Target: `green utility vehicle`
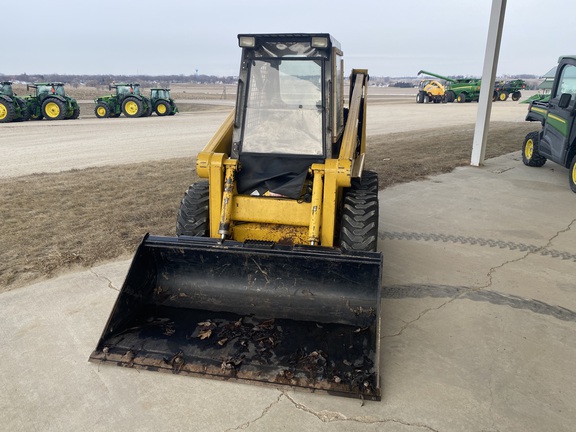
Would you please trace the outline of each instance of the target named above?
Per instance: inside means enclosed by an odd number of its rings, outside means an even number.
[[[179,112],[178,108],[175,103],[175,102],[171,97],[169,88],[152,88],[151,91],[150,101],[154,111],[159,116],[173,115]]]
[[[29,113],[25,100],[17,96],[13,91],[11,81],[0,82],[0,123],[7,123],[13,121],[25,121],[29,119]]]
[[[481,81],[480,79],[472,78],[455,79],[430,72],[422,70],[419,70],[418,75],[423,74],[442,79],[446,81],[444,98],[445,102],[452,102],[456,101],[460,103],[475,101],[479,100]]]
[[[525,137],[522,149],[522,158],[525,165],[533,167],[542,167],[548,159],[560,165],[569,169],[569,184],[572,191],[576,193],[576,129],[575,125],[576,103],[576,56],[563,56],[559,58],[559,63],[549,101],[534,100],[530,103],[526,121],[539,121],[542,126],[541,131],[531,132]]]
[[[517,101],[522,97],[521,90],[526,89],[526,82],[520,78],[515,80],[505,80],[496,82],[494,88],[493,97],[493,101],[505,101],[511,95],[513,101]]]
[[[122,113],[127,117],[139,117],[152,115],[152,105],[150,99],[142,95],[140,89],[140,84],[136,83],[122,83],[109,85],[109,90],[115,89],[117,94],[99,97],[95,99],[96,106],[94,111],[97,118],[119,117]]]
[[[80,113],[80,109],[76,99],[67,96],[64,89],[64,84],[59,82],[51,83],[36,83],[27,85],[27,90],[35,89],[35,95],[29,95],[25,97],[31,120],[39,120],[43,118],[47,120],[77,119]]]

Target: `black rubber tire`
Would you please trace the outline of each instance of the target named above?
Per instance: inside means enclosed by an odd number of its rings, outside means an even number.
[[[378,174],[372,171],[364,170],[362,174],[361,178],[353,178],[351,182],[351,190],[361,190],[368,191],[374,193],[378,193],[379,186],[378,181]]]
[[[209,185],[208,181],[201,181],[191,185],[182,198],[177,218],[176,231],[177,236],[185,235],[190,236],[209,237]]]
[[[416,97],[416,102],[419,103],[424,103],[424,99],[425,93],[424,91],[419,91]]]
[[[456,94],[452,91],[450,90],[445,93],[445,99],[447,103],[453,103],[456,98],[455,95]]]
[[[492,101],[494,102],[498,101],[498,93],[499,92],[495,91],[493,93]]]
[[[16,99],[16,100],[19,105],[21,113],[21,117],[19,121],[28,121],[30,118],[30,113],[28,109],[28,107],[25,101],[21,99]]]
[[[143,116],[144,113],[142,101],[134,97],[127,97],[122,103],[122,112],[125,116],[129,118],[133,118]],[[135,103],[137,107],[137,111],[127,111],[126,106],[131,103]]]
[[[576,155],[574,155],[571,162],[569,170],[569,182],[572,192],[576,193]]]
[[[460,103],[465,103],[466,101],[466,94],[464,93],[460,93],[457,98],[457,102]]]
[[[79,106],[74,106],[72,115],[71,115],[70,119],[78,119],[80,114],[80,110]]]
[[[514,101],[518,101],[521,97],[521,93],[520,91],[516,91],[512,93],[512,100]]]
[[[165,116],[169,115],[172,111],[172,107],[170,105],[167,101],[162,100],[158,102],[157,102],[155,106],[154,110],[158,116]]]
[[[378,194],[367,190],[355,190],[351,189],[347,193],[344,199],[340,233],[340,245],[342,249],[358,251],[377,251],[379,210]]]
[[[528,166],[535,167],[540,167],[545,164],[547,159],[543,156],[541,156],[538,152],[539,136],[539,132],[532,132],[527,134],[524,140],[522,148],[522,159],[524,164]]]
[[[94,110],[95,116],[98,118],[109,118],[111,114],[111,112],[110,108],[108,104],[104,102],[99,102],[96,106]]]
[[[7,123],[12,121],[15,115],[15,110],[12,102],[9,102],[1,98],[0,102],[1,106],[0,109],[5,115],[0,119],[0,123]]]
[[[66,108],[65,104],[61,100],[51,97],[44,100],[42,104],[42,114],[45,119],[50,121],[55,120],[61,120],[65,118],[66,112]],[[54,104],[58,107],[58,111],[57,111],[55,116],[51,116],[47,111],[49,104]],[[50,113],[53,114],[55,113]]]

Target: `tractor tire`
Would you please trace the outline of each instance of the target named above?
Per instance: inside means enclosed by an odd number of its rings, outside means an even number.
[[[177,218],[176,231],[177,237],[182,235],[189,236],[208,237],[210,224],[209,215],[209,185],[208,181],[201,181],[191,185],[182,198]]]
[[[492,101],[495,102],[498,100],[498,93],[499,92],[495,91],[493,93]]]
[[[351,190],[359,190],[366,191],[374,193],[378,193],[379,186],[378,179],[378,175],[376,172],[364,170],[361,178],[353,178],[351,182]]]
[[[569,172],[569,182],[572,192],[576,193],[576,155],[574,155],[571,162]]]
[[[455,93],[452,91],[447,91],[445,94],[445,99],[447,103],[453,103],[456,98]]]
[[[15,115],[15,110],[13,105],[14,104],[3,99],[1,99],[0,102],[0,123],[7,123],[12,121]]]
[[[520,91],[516,91],[512,93],[512,100],[514,101],[518,101],[521,97],[522,96]]]
[[[378,200],[378,194],[367,190],[355,190],[351,189],[347,193],[344,199],[340,233],[340,245],[342,249],[358,251],[371,251],[375,252],[377,250],[379,207]]]
[[[103,102],[101,102],[96,105],[94,112],[97,118],[109,118],[111,114],[110,113],[110,108],[108,104]]]
[[[498,95],[500,101],[506,101],[508,99],[509,93],[504,91],[499,93],[499,97]]]
[[[30,113],[28,109],[28,107],[25,101],[21,99],[18,99],[18,103],[20,108],[22,118],[19,120],[24,121],[28,121],[30,118]]]
[[[419,103],[424,103],[424,100],[425,92],[421,91],[420,90],[417,94],[416,98],[416,102]]]
[[[464,93],[460,93],[457,98],[457,102],[460,103],[465,103],[466,101],[466,94]]]
[[[64,103],[58,99],[52,98],[48,98],[43,102],[42,107],[42,114],[46,120],[61,120],[65,118],[66,112],[66,107]]]
[[[161,100],[161,101],[157,102],[155,107],[155,111],[158,116],[165,116],[169,115],[172,111],[172,109],[169,103],[165,101]]]
[[[122,104],[122,111],[125,116],[130,118],[139,117],[144,114],[142,102],[134,97],[127,97]]]
[[[523,163],[527,166],[536,167],[540,167],[544,165],[547,159],[538,153],[539,132],[530,132],[525,138],[522,149],[522,157]]]
[[[430,98],[428,94],[425,93],[424,95],[423,102],[424,104],[428,104],[430,102]]]
[[[78,119],[80,114],[80,110],[79,106],[75,106],[73,109],[73,112],[70,118],[71,119]]]

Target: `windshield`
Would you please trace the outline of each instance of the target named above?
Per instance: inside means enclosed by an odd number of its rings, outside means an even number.
[[[14,96],[12,88],[10,84],[2,84],[0,87],[0,93],[9,96]]]
[[[248,90],[246,115],[242,147],[242,152],[312,155],[323,155],[322,124],[322,87],[321,83],[322,67],[320,60],[306,59],[269,59],[267,60],[256,60],[251,63],[249,92]]]
[[[65,96],[65,92],[63,86],[53,85],[38,85],[37,90],[37,94],[53,94],[61,96]]]
[[[152,90],[152,97],[154,98],[165,99],[169,99],[170,97],[169,91],[168,91],[161,89],[155,89],[157,90]]]
[[[140,95],[140,90],[139,86],[118,86],[117,89],[117,94],[120,95],[133,93],[132,94]]]

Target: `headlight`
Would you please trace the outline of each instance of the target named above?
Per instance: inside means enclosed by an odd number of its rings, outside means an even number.
[[[241,36],[239,39],[239,46],[241,47],[254,48],[255,46],[255,37],[249,36]]]

